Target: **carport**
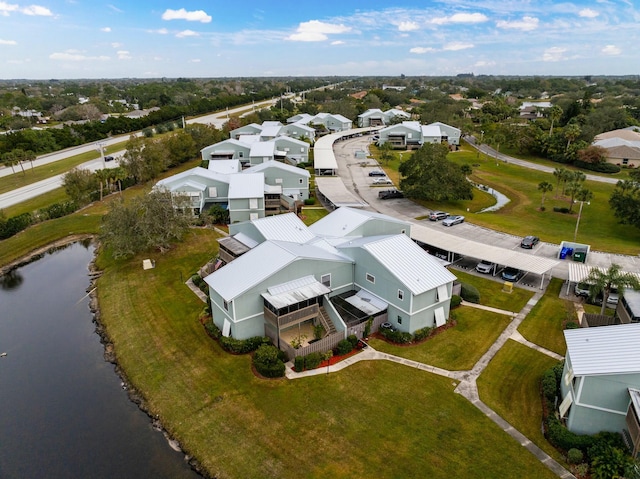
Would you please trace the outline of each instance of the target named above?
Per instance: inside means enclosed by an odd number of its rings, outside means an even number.
[[[333,148],[333,144],[337,141],[346,138],[369,133],[374,129],[368,127],[366,128],[358,128],[329,134],[324,136],[316,141],[313,149],[314,153],[314,171],[316,176],[336,176],[338,167]]]
[[[572,284],[576,284],[584,281],[588,277],[592,269],[597,269],[604,273],[606,272],[606,268],[594,266],[588,266],[583,263],[577,262],[569,263],[568,273],[568,277],[566,293],[568,295]],[[635,276],[640,280],[640,274],[633,272],[628,272],[622,271],[622,273],[627,273],[631,274]]]
[[[368,207],[367,203],[359,199],[348,190],[340,177],[316,177],[315,180],[318,193],[325,200],[329,203],[332,209],[344,206],[359,208]]]
[[[556,260],[550,259],[499,247],[484,244],[422,226],[418,224],[413,224],[411,230],[412,239],[449,252],[449,262],[454,254],[481,259],[505,266],[516,268],[526,272],[541,275],[540,290],[543,286],[545,274],[551,275],[550,271],[560,263]]]

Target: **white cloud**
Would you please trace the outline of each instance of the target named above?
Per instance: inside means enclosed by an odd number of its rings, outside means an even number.
[[[167,9],[162,15],[162,20],[178,20],[195,21],[203,23],[208,23],[212,21],[212,17],[202,10],[192,11],[188,11],[182,8],[178,10]]]
[[[599,14],[598,12],[589,8],[586,8],[578,12],[580,17],[593,18],[597,17]]]
[[[432,19],[431,23],[435,24],[440,25],[451,23],[482,23],[488,21],[488,17],[486,15],[479,13],[459,13],[446,17],[437,17]]]
[[[418,23],[411,21],[403,21],[398,24],[398,30],[404,32],[417,30],[420,28],[419,27]]]
[[[109,8],[118,13],[124,13],[124,11],[111,4],[110,4],[106,6],[110,7]]]
[[[488,67],[495,66],[497,62],[493,61],[488,61],[480,60],[475,63],[474,66],[479,67]]]
[[[448,51],[454,51],[472,48],[474,47],[474,44],[470,43],[457,42],[453,42],[443,46],[443,50]]]
[[[113,42],[112,44],[111,42],[111,47],[115,49],[121,48],[124,45],[121,43],[117,42]]]
[[[47,8],[42,6],[36,5],[30,5],[32,6],[25,7],[21,9],[21,12],[27,15],[34,16],[51,16],[54,14]]]
[[[539,23],[539,19],[535,17],[525,16],[521,20],[511,21],[504,21],[502,20],[497,22],[497,27],[507,29],[516,29],[524,31],[531,31],[537,28]]]
[[[606,55],[611,55],[613,56],[618,55],[621,53],[621,49],[618,47],[614,45],[608,45],[601,49],[601,51]]]
[[[342,24],[333,24],[317,21],[319,20],[312,20],[307,22],[301,22],[298,27],[295,33],[286,38],[287,40],[296,41],[312,42],[315,41],[323,41],[328,39],[328,34],[336,34],[348,32],[352,29]]]
[[[14,40],[8,40],[0,39],[0,45],[17,45],[17,42]]]
[[[106,32],[107,33],[111,32],[111,28],[109,27],[104,27],[100,29],[102,32]]]
[[[566,49],[561,47],[552,47],[545,50],[543,56],[543,61],[548,62],[556,62],[565,59],[564,55],[563,55],[566,51]]]
[[[412,53],[419,54],[423,54],[437,51],[433,48],[429,47],[414,47],[409,50],[411,54]]]
[[[184,30],[182,31],[177,33],[176,36],[177,38],[181,38],[190,37],[199,36],[199,33],[196,32],[191,30]]]
[[[3,1],[0,1],[0,15],[3,16],[9,16],[10,12],[13,12],[18,10],[19,9],[19,5],[15,4],[9,4]]]
[[[106,61],[110,59],[108,56],[87,56],[76,50],[68,50],[64,52],[53,53],[48,57],[53,60],[72,61],[82,61],[93,60]]]
[[[331,45],[341,45],[345,43],[345,42],[341,40],[337,40],[332,42],[331,41]]]
[[[201,61],[201,59],[197,58],[193,58],[195,59],[191,59],[190,62],[193,63],[200,63]]]
[[[168,34],[170,32],[165,28],[159,28],[161,29],[152,30],[148,30],[149,33],[154,33],[164,35]]]
[[[129,60],[132,58],[129,51],[121,50],[120,50],[116,52],[119,60]]]

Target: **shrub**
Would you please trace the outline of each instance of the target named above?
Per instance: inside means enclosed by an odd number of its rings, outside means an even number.
[[[364,330],[363,333],[363,337],[367,338],[370,334],[373,321],[374,320],[370,317],[365,324]]]
[[[432,328],[428,327],[426,327],[415,331],[413,336],[413,340],[418,341],[420,341],[429,337],[432,331]]]
[[[204,324],[205,328],[210,336],[215,339],[218,340],[221,336],[221,330],[217,327],[213,321],[212,319]]]
[[[610,163],[606,162],[598,163],[590,163],[579,160],[574,161],[574,166],[597,172],[610,173],[617,173],[621,170],[620,166]]]
[[[554,207],[553,210],[555,212],[563,213],[564,214],[568,214],[569,212],[569,208],[565,207]]]
[[[263,344],[258,347],[253,356],[253,365],[260,374],[266,377],[272,378],[284,376],[285,370],[285,365],[280,358],[280,351],[274,346],[270,344]]]
[[[74,212],[78,209],[76,204],[72,201],[68,201],[61,203],[55,203],[47,207],[38,210],[38,217],[42,220],[53,219],[62,217],[70,214]]]
[[[573,448],[579,449],[584,453],[590,448],[594,440],[592,436],[575,434],[562,425],[559,420],[554,414],[550,414],[547,419],[547,434],[549,442],[556,447],[564,451],[567,451]]]
[[[336,350],[336,354],[339,355],[343,355],[347,354],[352,351],[353,347],[350,341],[349,341],[345,339],[340,341],[337,345]]]
[[[305,360],[304,356],[296,356],[294,360],[294,369],[296,372],[300,372],[304,370],[305,364]]]
[[[577,329],[580,327],[578,323],[574,321],[570,321],[566,323],[565,329]]]
[[[465,283],[461,283],[461,292],[460,296],[466,301],[473,303],[479,303],[480,299],[480,294],[477,288],[471,284]]]
[[[306,369],[316,369],[324,359],[323,355],[319,352],[314,352],[309,354],[304,357],[304,364]]]
[[[567,461],[571,464],[578,464],[582,463],[584,456],[583,452],[581,450],[574,448],[573,448],[568,451],[567,456]]]
[[[200,276],[199,274],[193,274],[191,277],[191,279],[193,283],[196,287],[200,287],[201,285],[204,281]]]
[[[452,295],[450,303],[450,307],[453,308],[457,307],[461,304],[462,300],[461,296],[457,295]]]
[[[226,337],[221,335],[219,338],[219,342],[222,348],[226,351],[235,354],[245,354],[256,350],[261,346],[270,344],[269,338],[257,336],[243,340],[239,340],[232,337]]]
[[[399,344],[403,344],[410,343],[413,337],[410,333],[387,329],[380,329],[379,332],[388,340],[395,343]]]
[[[0,219],[0,239],[5,239],[15,235],[25,229],[33,223],[33,216],[29,213],[22,213],[22,214],[6,219],[7,220]]]
[[[349,341],[352,347],[352,349],[356,347],[359,341],[356,335],[354,334],[348,335],[347,340],[348,341]]]
[[[555,373],[552,369],[548,369],[543,375],[541,381],[542,391],[545,397],[551,402],[553,402],[558,392],[558,384],[557,379]]]
[[[315,203],[315,198],[307,198],[309,199],[305,199],[304,202],[305,205],[314,205]]]

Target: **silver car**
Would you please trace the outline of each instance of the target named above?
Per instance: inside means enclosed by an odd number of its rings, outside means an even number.
[[[465,222],[464,221],[464,216],[458,215],[454,216],[452,216],[445,218],[447,219],[442,220],[442,224],[445,226],[451,226]]]

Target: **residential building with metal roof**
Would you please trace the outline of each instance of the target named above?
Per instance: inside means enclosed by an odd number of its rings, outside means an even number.
[[[625,324],[564,330],[564,334],[567,346],[565,361],[561,383],[562,402],[560,406],[561,415],[566,418],[568,430],[581,434],[594,434],[602,431],[621,432],[628,427],[626,418],[631,401],[629,388],[640,389],[640,323]]]

